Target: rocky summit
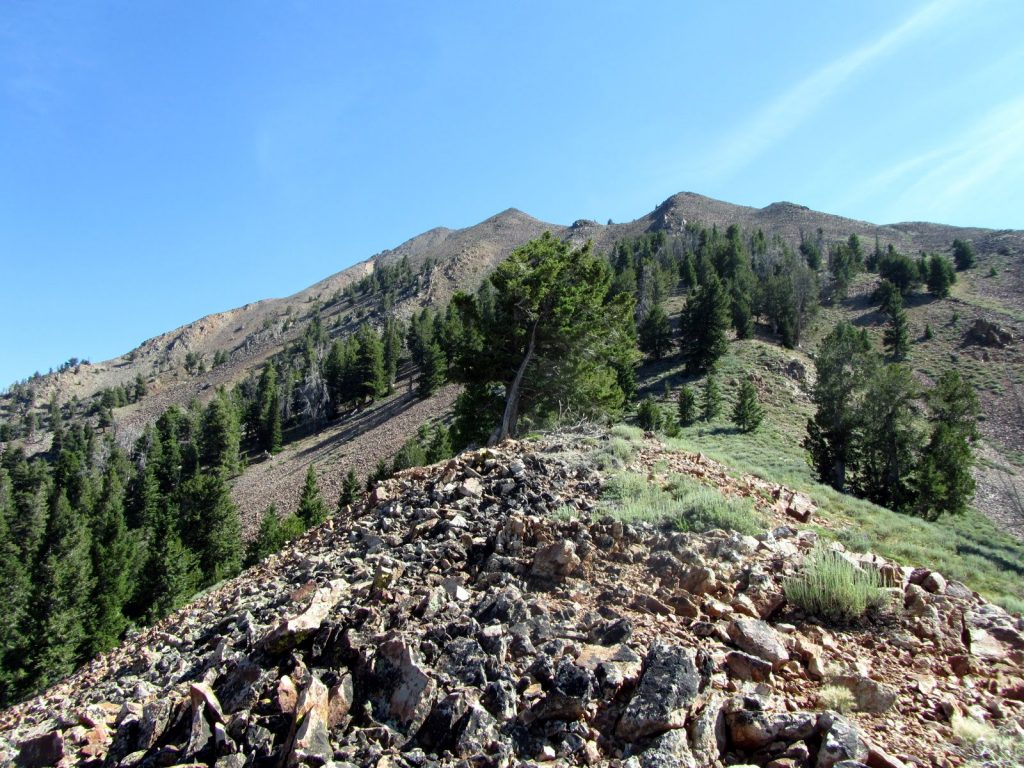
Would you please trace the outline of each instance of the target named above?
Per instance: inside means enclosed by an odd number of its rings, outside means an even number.
[[[858,568],[880,574],[887,603],[851,625],[826,624],[786,601],[783,584],[818,546],[816,511],[809,500],[753,477],[736,478],[702,456],[673,453],[648,435],[629,466],[656,483],[667,465],[727,494],[750,497],[770,525],[755,537],[717,530],[697,534],[615,517],[600,496],[607,477],[592,457],[608,435],[583,429],[461,454],[447,463],[409,470],[377,485],[363,500],[275,555],[91,663],[41,696],[2,713],[2,758],[19,765],[162,766],[458,766],[579,765],[644,767],[754,765],[776,768],[952,766],[961,762],[952,744],[951,720],[959,716],[982,718],[1009,728],[1024,726],[1024,625],[942,574],[832,547]],[[849,692],[844,706],[828,693]]]

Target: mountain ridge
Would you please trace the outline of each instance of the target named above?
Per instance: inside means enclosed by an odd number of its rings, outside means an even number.
[[[724,228],[733,223],[753,229],[762,228],[769,237],[775,233],[791,240],[814,236],[819,225],[829,240],[855,233],[863,237],[879,237],[882,248],[891,243],[899,249],[946,250],[954,237],[962,236],[979,241],[979,247],[991,250],[1009,246],[1024,249],[1024,230],[959,227],[929,222],[904,222],[880,224],[819,212],[797,203],[777,201],[760,208],[733,204],[685,190],[669,197],[650,212],[630,222],[604,225],[591,220],[579,220],[571,226],[544,222],[512,206],[476,224],[458,229],[437,226],[328,276],[288,296],[262,298],[237,307],[206,315],[146,340],[124,354],[88,366],[94,375],[97,368],[131,368],[132,356],[150,358],[159,353],[180,361],[188,349],[211,355],[215,345],[238,344],[238,333],[215,334],[210,327],[222,328],[227,322],[239,322],[246,331],[273,312],[334,292],[370,274],[378,264],[393,264],[405,257],[415,266],[434,255],[440,261],[457,259],[454,266],[469,269],[473,278],[479,278],[516,246],[545,230],[578,243],[591,238],[597,250],[607,250],[619,239],[648,231],[681,231],[689,221]],[[443,300],[464,282],[451,273],[429,294],[428,301]],[[55,393],[62,402],[68,395],[62,386],[48,386],[53,376],[68,378],[65,372],[43,375],[46,400]],[[83,398],[108,385],[106,378],[92,386],[78,382],[66,388]]]

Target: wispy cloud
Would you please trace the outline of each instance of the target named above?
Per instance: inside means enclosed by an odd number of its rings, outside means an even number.
[[[810,117],[848,81],[864,68],[903,46],[947,15],[963,0],[934,0],[876,40],[836,59],[800,82],[763,107],[749,119],[744,121],[742,127],[728,136],[709,156],[707,172],[709,176],[726,177],[741,169],[788,135],[799,125]]]
[[[896,193],[887,207],[892,218],[904,219],[910,217],[937,219],[953,213],[981,187],[990,185],[997,178],[1004,177],[1016,184],[1024,171],[1024,97],[1018,97],[996,106],[945,143],[878,174],[855,188],[853,197],[864,199]]]

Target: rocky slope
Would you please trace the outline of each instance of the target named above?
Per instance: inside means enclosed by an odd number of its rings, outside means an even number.
[[[601,433],[575,431],[462,455],[443,465],[409,471],[376,487],[365,500],[233,581],[225,583],[40,696],[0,715],[3,754],[23,765],[168,766],[427,766],[597,765],[639,768],[755,764],[772,768],[959,765],[949,720],[959,713],[1017,729],[1024,725],[1024,623],[937,573],[846,553],[858,567],[878,571],[887,586],[888,605],[856,625],[830,627],[786,602],[781,586],[815,546],[815,510],[808,500],[755,478],[734,478],[700,455],[671,454],[653,439],[645,440],[630,466],[656,481],[668,465],[728,494],[749,497],[771,521],[770,531],[755,537],[720,531],[697,534],[607,517],[599,496],[607,477],[595,464],[595,449],[610,439]],[[824,707],[825,685],[845,686],[856,707],[846,716]]]

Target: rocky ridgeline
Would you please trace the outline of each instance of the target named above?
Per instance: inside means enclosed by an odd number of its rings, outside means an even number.
[[[578,434],[563,433],[533,442],[464,454],[444,465],[412,470],[378,486],[363,503],[100,658],[42,696],[1,714],[3,757],[23,765],[166,766],[429,766],[598,765],[640,768],[753,764],[769,768],[957,765],[949,720],[956,712],[1006,725],[1024,722],[1024,639],[1020,622],[935,572],[900,567],[868,555],[848,555],[863,567],[877,569],[889,585],[890,606],[859,627],[825,627],[786,604],[781,585],[815,544],[816,533],[792,528],[792,493],[760,493],[761,508],[775,516],[776,529],[757,538],[719,531],[698,535],[615,521],[600,514],[596,500],[603,482]],[[855,711],[844,716],[818,703],[825,684],[846,686],[856,703]],[[634,468],[665,457],[648,439]],[[685,461],[719,481],[726,476],[700,456]]]

